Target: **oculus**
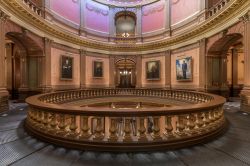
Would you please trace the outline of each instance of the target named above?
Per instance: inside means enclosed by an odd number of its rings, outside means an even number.
[[[176,61],[176,79],[179,81],[191,81],[192,79],[192,57],[184,57],[186,58],[178,59]]]
[[[146,79],[149,80],[159,80],[160,78],[160,61],[148,61],[150,62],[146,62]]]

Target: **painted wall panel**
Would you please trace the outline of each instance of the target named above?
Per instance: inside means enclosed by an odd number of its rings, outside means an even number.
[[[63,0],[63,2],[62,4],[62,0],[50,0],[50,7],[52,11],[53,11],[64,18],[77,24],[80,24],[80,1],[70,0]]]

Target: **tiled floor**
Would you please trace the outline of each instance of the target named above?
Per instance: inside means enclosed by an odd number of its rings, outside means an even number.
[[[11,104],[11,111],[0,115],[0,166],[10,165],[23,166],[75,166],[79,165],[90,166],[96,165],[109,166],[115,165],[124,166],[141,166],[154,166],[158,165],[163,166],[185,166],[189,165],[196,166],[239,166],[250,165],[250,115],[239,111],[240,102],[230,102],[225,104],[226,116],[230,123],[229,129],[225,135],[209,143],[196,146],[189,148],[174,151],[156,152],[132,153],[106,153],[74,150],[58,147],[39,141],[27,135],[24,130],[22,123],[26,116],[26,112],[23,108],[27,106],[21,103],[17,104]]]

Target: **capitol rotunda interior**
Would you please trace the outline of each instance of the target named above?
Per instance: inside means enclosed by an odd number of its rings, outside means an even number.
[[[10,165],[23,166],[45,166],[106,165],[136,165],[217,166],[246,166],[250,164],[250,0],[245,0],[0,0],[0,166]]]

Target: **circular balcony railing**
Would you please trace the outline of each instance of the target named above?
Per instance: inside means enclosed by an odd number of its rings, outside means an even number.
[[[58,92],[47,94],[36,95],[27,99],[28,106],[28,115],[25,124],[26,130],[32,135],[42,140],[55,144],[67,147],[88,150],[113,151],[133,151],[154,150],[178,148],[197,144],[206,141],[223,133],[226,123],[223,110],[223,105],[226,100],[222,97],[210,94],[190,91],[139,89],[90,89],[85,90]],[[72,106],[72,103],[92,99],[99,99],[108,98],[112,101],[112,97],[115,98],[124,97],[128,100],[138,99],[142,102],[151,98],[155,101],[165,101],[166,106],[171,101],[176,101],[186,103],[182,105],[174,105],[169,107],[131,108],[126,109],[112,108]]]

